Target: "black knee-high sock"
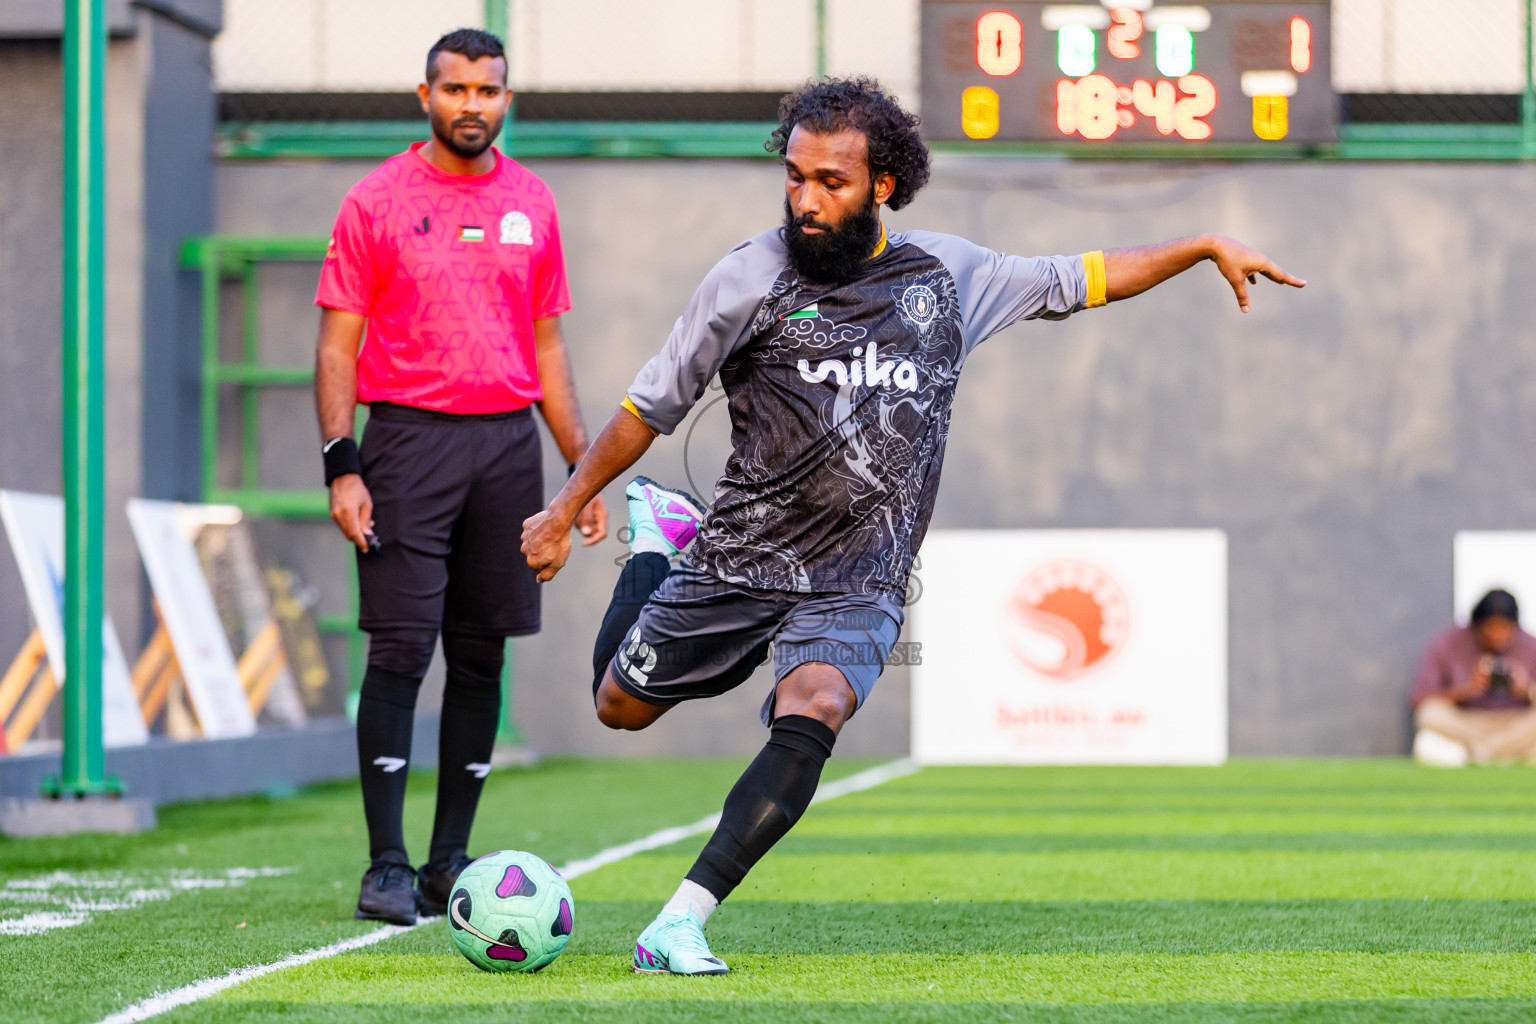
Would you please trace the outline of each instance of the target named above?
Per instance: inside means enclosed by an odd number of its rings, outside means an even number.
[[[830,757],[837,736],[831,728],[809,716],[789,715],[774,720],[767,744],[732,789],[725,802],[720,823],[686,877],[707,890],[722,902],[745,877],[748,871],[784,836],[803,813],[814,796],[825,761]]]
[[[448,865],[465,854],[484,780],[489,771],[501,706],[501,677],[505,652],[506,638],[444,634],[443,643],[447,670],[439,738],[439,770],[436,809],[428,863],[435,867]]]
[[[421,678],[399,674],[371,664],[366,671],[360,695],[356,723],[361,785],[372,861],[409,864],[402,831],[402,813],[407,779],[415,704]]]
[[[642,607],[670,572],[670,564],[667,558],[658,552],[641,552],[633,555],[623,566],[607,611],[599,630],[594,651],[594,672],[593,691],[595,695],[608,665],[638,618]]]

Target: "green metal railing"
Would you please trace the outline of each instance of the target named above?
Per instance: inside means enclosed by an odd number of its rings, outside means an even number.
[[[586,157],[623,158],[689,157],[694,158],[765,158],[763,143],[777,124],[770,122],[520,122],[508,121],[500,142],[503,151],[518,159]],[[424,119],[398,122],[257,122],[224,124],[219,129],[218,154],[226,159],[313,158],[383,159],[427,138],[430,130]]]
[[[999,156],[1112,160],[1165,159],[1204,160],[1402,160],[1509,161],[1536,158],[1536,99],[1525,103],[1522,123],[1370,123],[1341,125],[1336,142],[1307,145],[1263,142],[1191,145],[1154,142],[1128,142],[1111,145],[1077,142],[940,141],[931,145],[936,152]],[[524,122],[509,125],[502,141],[504,151],[517,158],[617,158],[772,159],[762,145],[776,125],[769,122]],[[384,159],[427,137],[425,121],[400,122],[255,122],[222,125],[217,150],[227,160],[254,160],[282,158]]]
[[[283,491],[260,486],[259,390],[268,387],[310,387],[313,381],[313,366],[268,366],[261,363],[259,321],[261,262],[315,262],[324,258],[326,242],[323,238],[249,238],[229,236],[207,236],[188,240],[182,250],[182,265],[201,274],[201,324],[203,379],[201,405],[203,490],[206,501],[237,505],[253,513],[290,518],[328,518],[328,499],[324,490]],[[242,436],[239,485],[230,489],[218,484],[219,385],[234,385],[240,389]],[[220,286],[230,279],[241,283],[241,362],[223,363],[220,351]]]

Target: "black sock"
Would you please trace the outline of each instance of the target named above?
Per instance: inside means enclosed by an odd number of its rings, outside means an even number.
[[[407,779],[415,704],[421,678],[399,674],[371,664],[366,671],[360,694],[356,724],[361,784],[372,861],[409,864],[401,822]]]
[[[814,795],[824,763],[831,755],[837,734],[826,725],[808,716],[790,715],[774,720],[767,744],[732,789],[725,802],[720,823],[686,877],[722,901],[737,887],[752,867],[784,836],[804,812]]]
[[[466,853],[477,805],[490,764],[501,710],[501,678],[506,642],[504,637],[443,635],[443,646],[447,668],[439,740],[439,770],[436,808],[428,863],[435,867],[446,866]]]
[[[641,552],[633,555],[623,566],[608,609],[600,627],[594,651],[594,697],[600,685],[606,669],[639,616],[642,607],[671,571],[669,560],[659,552]]]

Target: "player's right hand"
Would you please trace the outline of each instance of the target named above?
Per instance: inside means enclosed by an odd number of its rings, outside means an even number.
[[[364,553],[369,552],[374,523],[372,516],[373,506],[371,495],[359,474],[352,473],[338,477],[332,481],[329,491],[330,517],[344,535]]]
[[[526,556],[529,566],[536,570],[538,582],[547,582],[553,578],[568,560],[571,548],[570,534],[572,523],[553,514],[547,509],[524,520],[521,550]]]

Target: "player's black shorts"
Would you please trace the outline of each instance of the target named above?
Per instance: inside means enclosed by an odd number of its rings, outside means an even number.
[[[795,668],[810,662],[828,663],[843,673],[862,707],[896,643],[904,617],[902,605],[890,596],[831,593],[808,594],[756,589],[729,583],[690,565],[686,559],[669,574],[647,603],[609,666],[614,680],[626,693],[650,704],[671,704],[723,694],[744,682],[767,657],[772,644],[776,684]],[[774,693],[770,691],[761,711],[764,723],[771,724]]]
[[[529,409],[490,415],[457,415],[380,402],[373,403],[360,448],[363,480],[372,494],[379,549],[357,556],[360,593],[359,628],[369,631],[396,628],[507,636],[532,634],[540,628],[540,594],[536,576],[520,552],[522,522],[543,508],[542,462],[538,432]]]

